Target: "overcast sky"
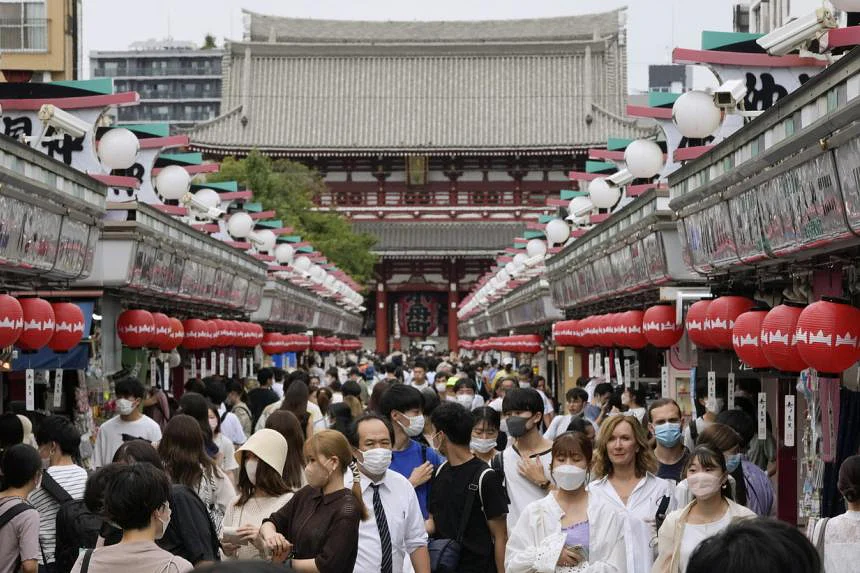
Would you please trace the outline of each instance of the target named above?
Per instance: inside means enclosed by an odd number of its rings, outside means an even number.
[[[168,37],[201,43],[207,33],[215,34],[220,45],[224,38],[241,40],[243,31],[241,8],[267,14],[324,19],[399,20],[462,20],[532,18],[571,15],[603,11],[628,5],[628,55],[629,63],[628,86],[631,92],[647,89],[647,65],[670,63],[672,46],[699,48],[702,29],[732,31],[732,6],[737,0],[414,0],[183,0],[179,2],[172,0],[85,0],[84,5],[84,55],[86,61],[90,51],[126,49],[131,42]],[[792,5],[807,3],[813,0],[795,0]],[[698,85],[708,76],[697,76]],[[88,61],[84,66],[88,74]]]

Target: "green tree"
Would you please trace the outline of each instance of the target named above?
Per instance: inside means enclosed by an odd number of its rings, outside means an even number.
[[[286,226],[292,227],[297,235],[310,242],[333,263],[359,283],[364,285],[372,276],[376,257],[371,251],[377,239],[366,233],[358,234],[353,231],[349,221],[335,211],[315,209],[314,199],[325,190],[325,184],[318,172],[299,163],[287,160],[273,160],[255,150],[243,159],[227,158],[222,162],[220,171],[207,177],[210,182],[235,180],[254,192],[254,201],[259,201],[266,210],[275,210]]]
[[[207,34],[204,40],[204,44],[202,47],[204,50],[217,48],[215,36],[211,34]]]

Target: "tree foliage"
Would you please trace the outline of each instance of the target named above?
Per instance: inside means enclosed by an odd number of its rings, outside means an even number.
[[[204,44],[202,47],[204,50],[217,48],[216,39],[214,35],[210,34],[206,34],[204,40]]]
[[[255,150],[243,159],[227,158],[222,162],[220,171],[207,177],[210,182],[234,180],[253,191],[255,201],[261,202],[265,210],[275,210],[280,219],[327,257],[329,261],[350,275],[359,283],[364,283],[372,277],[376,257],[371,251],[377,239],[366,233],[358,234],[353,231],[348,220],[335,211],[315,209],[314,199],[325,190],[325,184],[318,172],[299,163],[287,160],[273,160]]]

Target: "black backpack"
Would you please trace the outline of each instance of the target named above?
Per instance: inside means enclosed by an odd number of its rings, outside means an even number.
[[[54,479],[48,472],[44,472],[42,479],[42,488],[58,501],[60,505],[56,518],[55,572],[60,573],[69,573],[78,557],[81,549],[88,549],[95,548],[99,534],[104,524],[104,519],[99,514],[91,512],[86,506],[83,500],[75,500]]]

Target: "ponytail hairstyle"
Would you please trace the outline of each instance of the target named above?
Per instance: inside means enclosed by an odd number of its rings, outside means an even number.
[[[353,477],[351,488],[361,520],[366,520],[369,516],[368,511],[364,503],[360,483],[360,475],[357,465],[354,460],[351,447],[346,437],[338,431],[328,429],[314,433],[305,443],[305,452],[313,452],[317,459],[336,457],[338,461],[338,470],[343,474],[349,469]]]

